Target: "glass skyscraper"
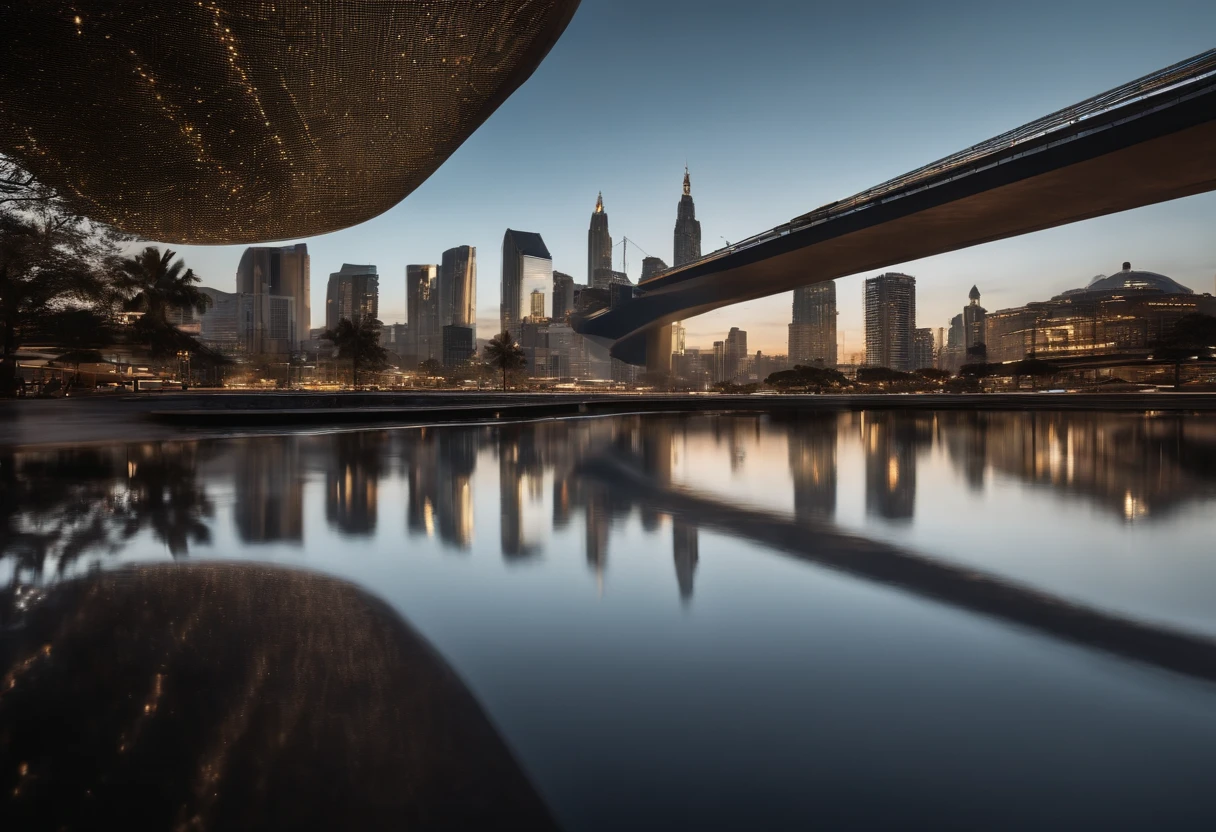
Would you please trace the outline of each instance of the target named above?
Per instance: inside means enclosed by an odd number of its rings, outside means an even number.
[[[905,274],[891,272],[866,279],[864,292],[866,364],[902,371],[913,370],[914,331],[916,327],[915,278]]]
[[[544,311],[541,317],[552,317],[553,272],[551,255],[539,233],[508,230],[504,234],[502,253],[502,265],[500,321],[502,329],[518,339],[520,335],[520,326],[525,317],[535,317],[532,294],[537,292],[541,294],[540,309]]]
[[[789,326],[788,358],[794,364],[831,367],[837,366],[837,318],[836,287],[834,281],[825,281],[808,286],[800,287],[794,291],[793,298],[792,322]]]

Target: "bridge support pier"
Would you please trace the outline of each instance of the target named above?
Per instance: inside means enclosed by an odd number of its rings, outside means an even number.
[[[665,324],[646,330],[646,370],[649,375],[670,375],[672,368],[672,352],[673,330],[672,324]]]

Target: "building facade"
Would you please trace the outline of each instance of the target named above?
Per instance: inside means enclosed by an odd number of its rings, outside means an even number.
[[[468,364],[476,354],[475,339],[475,330],[468,326],[450,324],[442,327],[442,364],[447,367],[460,367]]]
[[[561,272],[553,271],[553,287],[552,316],[555,321],[562,322],[567,321],[569,314],[575,310],[575,282],[572,276]]]
[[[438,266],[434,264],[414,264],[406,266],[406,288],[409,343],[409,360],[415,363],[433,359],[438,361],[441,357],[441,334],[438,291]]]
[[[330,275],[327,289],[326,310],[326,327],[331,330],[335,329],[340,321],[344,319],[356,322],[365,317],[378,318],[378,278],[376,265],[356,265],[344,263],[339,271]]]
[[[905,274],[891,272],[867,279],[864,285],[864,301],[866,364],[902,371],[912,370],[914,331],[916,327],[915,290],[915,278]]]
[[[837,363],[837,317],[836,286],[833,280],[795,289],[793,297],[792,322],[789,326],[788,358],[796,365],[835,367]]]
[[[438,307],[440,328],[449,325],[476,328],[476,299],[477,283],[476,248],[466,245],[449,249],[443,253],[438,271]]]
[[[748,356],[747,343],[747,333],[736,327],[731,327],[724,344],[723,363],[721,381],[733,381],[744,375],[746,362]]]
[[[587,284],[592,285],[597,268],[605,268],[610,270],[612,266],[612,239],[609,232],[608,216],[603,207],[602,192],[597,198],[596,206],[591,216],[588,232],[588,249]]]
[[[249,333],[244,349],[255,354],[281,354],[299,349],[301,343],[307,340],[310,326],[310,260],[306,243],[283,247],[249,247],[243,253],[236,273],[236,294],[250,296],[252,305]],[[283,314],[291,315],[284,330]],[[271,298],[288,298],[290,302],[272,301]],[[275,336],[271,336],[273,316]]]
[[[935,367],[934,342],[934,333],[932,328],[918,328],[914,332],[912,361],[911,370]]]
[[[1130,263],[1124,263],[1122,271],[1110,276],[1097,276],[1086,287],[1067,291],[1048,300],[988,313],[986,322],[988,361],[1010,361],[1032,356],[1045,359],[1087,355],[1108,355],[1146,353],[1168,336],[1179,319],[1188,314],[1216,315],[1216,298],[1206,294],[1197,294],[1168,277],[1156,273],[1132,270]]]
[[[520,327],[526,317],[535,317],[535,294],[540,292],[543,317],[551,317],[553,280],[552,258],[540,234],[509,229],[505,233],[502,248],[501,298],[500,321],[503,330],[518,338]]]
[[[969,294],[969,303],[963,310],[963,321],[965,344],[966,349],[971,350],[987,344],[986,326],[987,310],[980,305],[981,296],[977,286],[973,286]]]

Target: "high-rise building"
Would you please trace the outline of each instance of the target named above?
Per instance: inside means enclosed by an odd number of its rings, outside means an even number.
[[[812,285],[800,287],[793,292],[792,322],[789,327],[789,360],[796,365],[835,367],[837,363],[837,318],[836,287],[834,281],[826,281]]]
[[[986,344],[986,323],[987,311],[980,304],[981,294],[974,284],[969,294],[969,303],[963,310],[963,320],[965,339],[965,348],[970,349]]]
[[[552,294],[553,286],[552,257],[539,233],[509,230],[505,232],[502,248],[502,264],[500,322],[503,330],[518,338],[520,333],[520,325],[525,317],[533,317],[532,296],[535,291],[542,294],[543,317],[550,317],[552,313]]]
[[[441,333],[439,307],[438,266],[434,264],[415,264],[406,266],[406,287],[408,332],[410,343],[409,351],[412,361],[419,362],[441,358]]]
[[[565,322],[570,314],[575,308],[575,282],[572,276],[561,272],[553,271],[553,287],[552,318],[558,322]]]
[[[673,266],[678,267],[701,256],[701,227],[695,216],[695,206],[691,196],[689,171],[686,166],[683,183],[683,192],[678,205],[673,244]]]
[[[365,317],[378,318],[378,278],[376,265],[353,265],[344,263],[339,271],[330,275],[327,291],[326,308],[326,327],[331,330],[335,329],[340,321],[344,319],[356,322]]]
[[[906,372],[912,369],[914,331],[916,322],[915,301],[915,278],[905,274],[890,272],[865,280],[864,299],[866,358],[867,365],[885,367]]]
[[[930,328],[919,328],[914,331],[913,353],[911,370],[926,368],[931,368],[935,366],[934,345],[934,331]]]
[[[681,322],[674,322],[672,326],[672,349],[673,355],[684,355],[686,348],[686,329]]]
[[[724,373],[725,369],[725,341],[713,341],[713,351],[710,368],[710,378],[711,382],[716,383],[726,380]]]
[[[248,295],[252,300],[251,334],[245,348],[254,354],[291,352],[299,348],[301,342],[308,340],[310,324],[310,261],[306,243],[283,247],[248,247],[242,255],[236,275],[236,292],[240,295]],[[275,320],[275,335],[270,334],[272,315]],[[291,302],[273,301],[269,298],[288,298]],[[285,313],[291,317],[284,322]]]
[[[588,256],[587,279],[588,286],[593,284],[596,270],[600,268],[612,269],[612,239],[609,233],[608,216],[604,209],[601,193],[597,198],[596,205],[591,217],[588,233]]]
[[[253,295],[225,292],[207,287],[200,287],[200,291],[210,299],[210,303],[200,319],[199,337],[208,347],[224,354],[233,354],[247,350],[253,327]]]
[[[465,365],[471,360],[475,353],[475,331],[471,326],[455,325],[450,324],[442,327],[442,362],[445,367],[457,367]]]
[[[641,276],[639,282],[643,282],[657,274],[667,270],[668,266],[661,258],[648,256],[643,258]]]
[[[748,355],[747,346],[747,333],[736,327],[732,327],[727,336],[724,346],[723,369],[722,381],[733,381],[743,373]]]
[[[443,253],[438,273],[438,307],[440,328],[451,325],[476,328],[476,248],[467,245],[449,249]]]

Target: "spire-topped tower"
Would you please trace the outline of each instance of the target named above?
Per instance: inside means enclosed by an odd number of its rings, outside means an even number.
[[[691,195],[690,176],[686,165],[683,182],[683,192],[679,202],[674,233],[673,267],[678,267],[701,256],[701,233],[700,224],[695,217],[695,207]]]
[[[969,299],[972,305],[978,305],[980,301],[981,297],[980,293],[976,285],[974,284],[969,293]]]
[[[596,205],[591,216],[588,234],[588,263],[586,281],[588,286],[594,286],[596,271],[602,269],[612,270],[612,239],[609,233],[608,216],[604,208],[601,192],[597,197]]]

